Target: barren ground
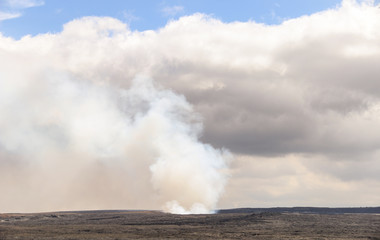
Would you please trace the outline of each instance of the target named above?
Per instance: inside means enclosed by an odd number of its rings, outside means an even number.
[[[88,212],[68,212],[25,214],[0,214],[0,240],[11,239],[171,239],[297,239],[375,239],[380,240],[380,214],[310,214],[288,213],[224,213],[209,215],[176,215],[152,211],[90,211]]]

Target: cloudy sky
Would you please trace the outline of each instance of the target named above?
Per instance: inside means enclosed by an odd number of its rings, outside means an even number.
[[[107,16],[116,18],[127,24],[130,29],[139,31],[150,30],[156,30],[164,26],[170,20],[200,12],[211,16],[224,22],[245,21],[253,21],[270,24],[280,24],[283,20],[317,12],[330,8],[335,8],[340,2],[340,0],[322,0],[314,1],[292,0],[268,0],[264,1],[254,0],[240,0],[237,2],[226,0],[208,0],[207,2],[200,0],[184,1],[186,0],[142,0],[138,1],[128,0],[108,0],[107,2],[100,0],[95,0],[91,1],[85,0],[67,0],[63,1],[57,0],[2,0],[0,3],[0,21],[2,21],[0,28],[3,34],[17,38],[21,37],[28,34],[34,35],[42,33],[57,33],[61,31],[64,24],[74,19],[86,16]],[[8,19],[13,19],[10,21],[4,21]]]
[[[380,206],[380,67],[380,7],[376,1],[264,1],[211,1],[206,5],[199,1],[126,1],[90,1],[59,1],[7,0],[0,3],[0,190],[4,196],[0,201],[0,211],[32,211],[103,208],[159,208],[175,212],[203,212],[218,208],[247,207],[307,206]]]

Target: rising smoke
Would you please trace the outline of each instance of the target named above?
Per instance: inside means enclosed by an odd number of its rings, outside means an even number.
[[[0,190],[0,211],[46,211],[55,210],[129,208],[160,208],[173,213],[211,213],[215,208],[226,182],[225,167],[230,155],[227,151],[215,149],[209,145],[201,143],[198,139],[202,131],[201,117],[195,112],[184,97],[157,85],[149,78],[142,76],[135,77],[129,88],[121,89],[109,84],[86,81],[62,72],[44,69],[22,61],[21,71],[10,64],[2,67],[0,86]]]

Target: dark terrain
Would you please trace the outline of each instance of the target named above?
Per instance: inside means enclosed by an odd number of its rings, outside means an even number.
[[[164,213],[157,211],[99,211],[65,212],[26,214],[0,214],[0,240],[11,239],[142,239],[166,239],[170,238],[177,239],[373,239],[380,239],[380,208],[356,208],[344,209],[316,208],[278,208],[262,209],[246,208],[240,209],[221,210],[218,214],[206,215],[177,215]]]

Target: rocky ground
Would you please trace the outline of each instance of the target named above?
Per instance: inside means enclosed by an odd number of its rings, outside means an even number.
[[[86,212],[65,212],[30,214],[0,214],[0,240],[13,239],[365,239],[380,240],[380,214],[325,214],[275,213],[271,212],[255,213],[222,213],[210,215],[176,215],[153,211],[90,211]]]

